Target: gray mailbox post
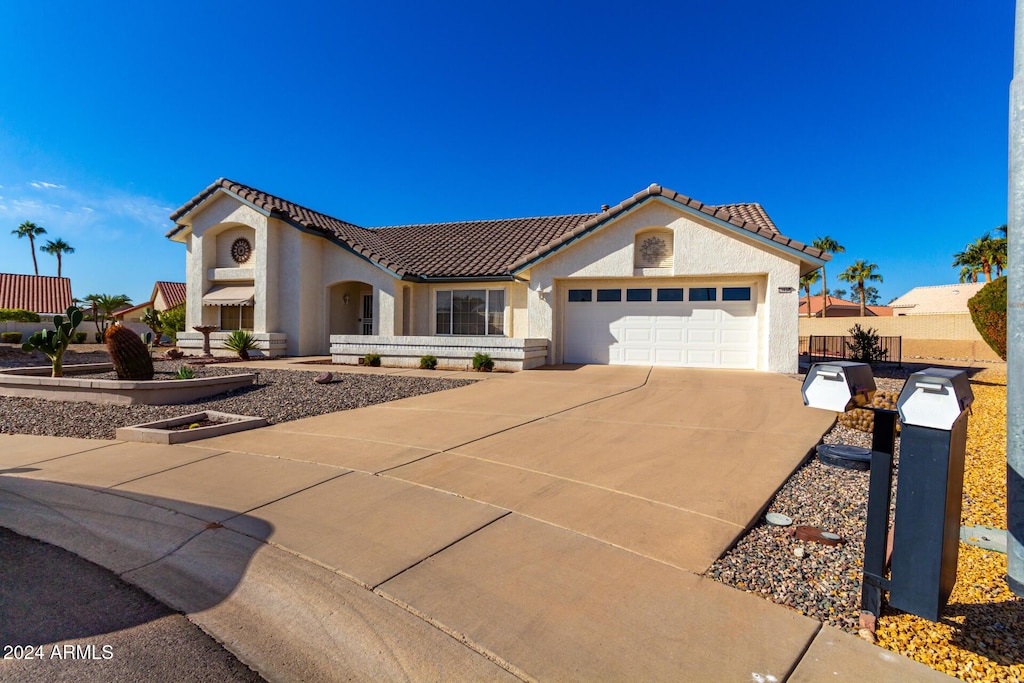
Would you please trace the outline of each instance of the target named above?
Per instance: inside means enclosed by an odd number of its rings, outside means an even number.
[[[872,437],[868,511],[865,532],[862,593],[862,610],[878,616],[881,610],[882,590],[888,588],[888,582],[885,578],[886,555],[889,526],[889,510],[891,498],[892,466],[896,432],[896,411],[870,407],[877,387],[869,364],[847,361],[816,364],[809,369],[802,387],[802,394],[805,406],[842,412],[855,408],[872,409],[875,415]]]
[[[960,370],[930,368],[909,377],[897,403],[903,427],[901,441],[889,600],[891,606],[933,621],[938,620],[956,581],[967,426],[967,412],[974,398],[966,373]]]

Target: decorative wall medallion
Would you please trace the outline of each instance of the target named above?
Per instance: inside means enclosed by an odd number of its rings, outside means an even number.
[[[249,260],[252,254],[252,246],[247,238],[241,237],[234,240],[231,246],[231,255],[234,261],[239,264],[244,264]]]
[[[669,254],[669,246],[663,238],[651,237],[641,242],[639,250],[640,254],[640,259],[643,265],[656,267],[662,264],[665,259]]]

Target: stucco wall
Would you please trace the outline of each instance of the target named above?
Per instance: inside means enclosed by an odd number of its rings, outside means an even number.
[[[707,221],[659,200],[653,200],[624,215],[531,268],[528,298],[529,322],[528,336],[553,339],[548,361],[559,363],[564,345],[555,324],[559,302],[558,280],[562,278],[632,278],[639,274],[634,269],[635,233],[654,227],[668,227],[674,234],[672,268],[644,269],[643,276],[749,276],[763,283],[764,298],[758,305],[759,327],[759,350],[758,369],[785,373],[797,371],[798,343],[798,305],[799,261],[770,247],[760,245],[755,238],[712,225]],[[793,287],[793,293],[779,293],[779,287]]]
[[[885,317],[799,318],[799,333],[801,337],[818,336],[848,336],[850,328],[857,324],[864,328],[873,328],[881,336],[902,336],[902,351],[904,359],[915,357],[994,361],[999,359],[979,334],[969,314],[928,314],[922,315]]]

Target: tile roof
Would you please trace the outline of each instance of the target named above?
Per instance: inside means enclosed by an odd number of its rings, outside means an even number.
[[[170,216],[176,222],[219,190],[225,190],[269,214],[308,230],[332,237],[355,252],[401,276],[443,278],[508,276],[651,197],[663,197],[776,243],[819,259],[828,260],[830,256],[814,248],[783,236],[759,204],[748,203],[717,206],[707,205],[655,184],[604,212],[555,216],[363,228],[309,209],[239,183],[221,177]],[[171,237],[186,227],[180,224],[166,234]]]
[[[829,310],[836,309],[855,309],[859,312],[859,302],[850,301],[831,296],[827,296]],[[893,316],[892,310],[887,306],[881,306],[867,305],[866,308],[873,316]],[[820,293],[811,295],[811,304],[810,308],[812,317],[819,317],[822,310]],[[801,296],[799,304],[799,313],[802,317],[807,315],[808,300],[806,296]]]
[[[916,287],[893,301],[889,304],[892,309],[899,309],[900,315],[946,313],[968,313],[967,301],[979,291],[986,283],[985,282]]]
[[[0,308],[14,308],[23,309],[42,314],[48,313],[53,314],[64,313],[68,307],[72,305],[72,299],[70,279],[51,276],[42,276],[0,273]]]
[[[155,282],[154,301],[157,290],[163,298],[168,310],[174,308],[186,302],[186,283],[174,282],[159,281]]]

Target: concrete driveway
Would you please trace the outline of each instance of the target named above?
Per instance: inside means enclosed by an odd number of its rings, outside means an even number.
[[[0,521],[21,533],[48,541],[87,557],[188,615],[267,679],[551,680],[850,680],[897,675],[903,680],[927,680],[935,672],[773,604],[699,575],[750,524],[835,418],[803,407],[795,379],[759,373],[586,366],[497,375],[468,387],[207,440],[196,446],[164,446],[0,435]]]
[[[266,429],[204,441],[202,446],[325,463],[395,478],[483,502],[621,547],[670,565],[701,574],[745,530],[832,423],[834,415],[802,406],[798,382],[789,377],[765,373],[623,366],[562,366],[493,377],[462,389],[406,399],[374,407],[289,422]]]

